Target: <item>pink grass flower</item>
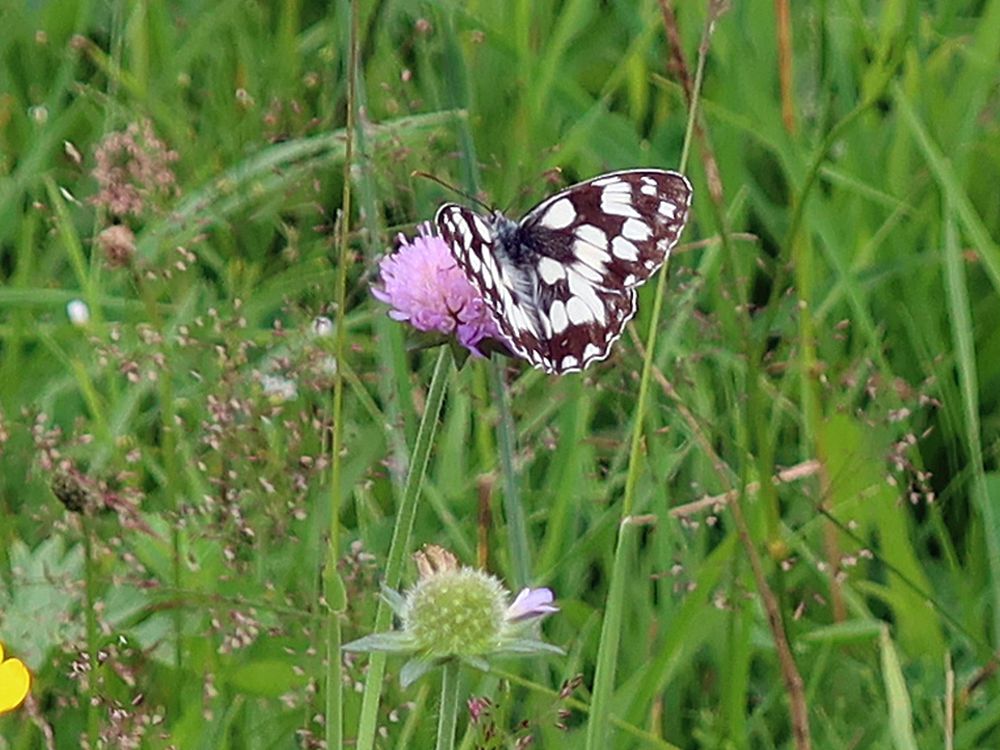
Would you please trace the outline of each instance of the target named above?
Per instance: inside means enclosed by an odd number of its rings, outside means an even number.
[[[400,248],[380,262],[380,285],[372,288],[374,297],[391,306],[389,314],[394,320],[405,321],[420,331],[435,331],[456,336],[459,342],[476,356],[484,356],[477,346],[485,339],[499,338],[499,331],[486,305],[453,258],[444,240],[435,234],[429,224],[425,223],[418,228],[418,235],[410,241],[399,234]]]

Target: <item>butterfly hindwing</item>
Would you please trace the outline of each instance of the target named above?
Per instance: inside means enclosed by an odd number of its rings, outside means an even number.
[[[517,225],[498,212],[488,218],[451,203],[440,208],[435,221],[456,260],[485,301],[511,351],[549,373],[576,372],[607,357],[612,346],[635,313],[636,287],[645,282],[665,261],[686,223],[691,197],[691,186],[682,175],[664,170],[642,169],[607,173],[568,188],[542,201]]]

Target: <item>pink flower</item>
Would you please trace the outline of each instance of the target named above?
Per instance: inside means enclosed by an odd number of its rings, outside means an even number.
[[[388,314],[395,320],[407,322],[416,329],[455,335],[461,344],[477,356],[484,356],[477,346],[486,338],[499,338],[499,332],[488,308],[453,258],[444,240],[435,234],[429,224],[425,223],[418,228],[418,236],[409,241],[401,234],[399,248],[380,262],[380,285],[372,288],[373,296],[392,307]]]
[[[514,601],[509,607],[506,614],[507,622],[520,622],[543,616],[558,611],[558,607],[552,604],[554,597],[551,590],[547,588],[530,589],[526,587],[519,592]]]

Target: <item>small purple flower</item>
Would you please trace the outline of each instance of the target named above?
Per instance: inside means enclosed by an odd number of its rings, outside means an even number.
[[[454,334],[461,344],[477,356],[484,356],[477,346],[486,338],[499,338],[499,332],[488,308],[453,258],[444,240],[436,235],[428,222],[418,227],[418,236],[409,241],[401,234],[398,251],[380,261],[381,286],[372,287],[373,296],[392,307],[388,314],[395,320],[408,322],[418,330]]]
[[[551,590],[546,588],[533,589],[525,588],[519,592],[514,601],[508,608],[506,618],[508,622],[520,622],[543,616],[558,611],[558,607],[552,604],[554,598]]]

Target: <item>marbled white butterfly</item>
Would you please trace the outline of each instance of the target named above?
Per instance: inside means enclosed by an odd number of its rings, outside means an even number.
[[[506,344],[514,353],[547,372],[560,374],[579,371],[605,358],[636,310],[636,290],[664,263],[686,224],[692,193],[690,182],[680,173],[655,169],[635,169],[607,173],[570,187],[542,201],[518,223],[495,211],[485,217],[456,204],[445,204],[436,212],[435,223],[454,257],[493,314]]]

